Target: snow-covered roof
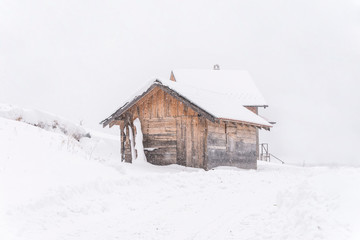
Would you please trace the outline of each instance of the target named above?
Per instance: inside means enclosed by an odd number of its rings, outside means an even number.
[[[234,95],[218,92],[206,90],[195,86],[169,80],[156,80],[151,83],[153,84],[146,83],[144,87],[134,95],[124,105],[109,117],[101,122],[104,127],[114,120],[119,116],[130,108],[147,93],[156,86],[160,86],[164,91],[173,91],[183,99],[189,103],[195,106],[213,119],[233,121],[238,121],[267,128],[271,127],[271,124],[261,117],[244,107],[241,100]]]
[[[173,70],[172,73],[177,83],[185,84],[206,90],[213,92],[229,95],[230,97],[235,98],[239,100],[243,106],[268,106],[264,98],[256,86],[251,76],[247,71],[241,70],[213,70],[185,69],[181,69],[177,70]]]
[[[207,90],[190,85],[184,83],[167,80],[160,80],[161,84],[168,87],[184,97],[192,103],[201,108],[213,116],[218,119],[241,121],[244,122],[257,124],[259,125],[271,127],[271,124],[261,117],[244,107],[241,100],[235,96],[228,94],[212,91]]]

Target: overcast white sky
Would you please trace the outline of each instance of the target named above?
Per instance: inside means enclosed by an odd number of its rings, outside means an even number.
[[[289,163],[304,164],[360,164],[358,149],[360,145],[360,95],[360,1],[342,0],[300,0],[194,1],[34,1],[0,0],[0,102],[45,110],[78,122],[82,120],[87,127],[99,128],[98,122],[105,118],[120,106],[129,95],[151,77],[168,78],[171,70],[177,68],[210,68],[217,63],[224,69],[244,69],[249,71],[270,105],[262,114],[278,124],[269,132],[261,131],[263,141],[270,142],[272,153]]]

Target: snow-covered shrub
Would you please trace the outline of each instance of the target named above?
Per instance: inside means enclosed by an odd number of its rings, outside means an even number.
[[[86,137],[90,138],[91,137],[89,133],[85,131],[82,127],[64,119],[43,111],[34,110],[30,109],[26,109],[6,104],[0,104],[0,117],[23,122],[43,129],[48,131],[57,132],[64,134],[64,135],[72,137],[78,141],[82,138]]]

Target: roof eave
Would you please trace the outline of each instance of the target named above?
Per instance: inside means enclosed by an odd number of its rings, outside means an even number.
[[[207,119],[212,122],[217,122],[221,120],[225,121],[236,122],[247,125],[249,125],[268,130],[273,126],[269,125],[266,125],[249,122],[244,121],[240,120],[221,118],[216,117],[192,102],[188,99],[169,87],[162,84],[160,80],[156,79],[153,84],[151,84],[149,88],[141,94],[137,96],[132,100],[126,103],[107,118],[98,123],[101,124],[105,127],[122,115],[125,112],[133,106],[142,98],[153,90],[157,86],[178,100],[186,104],[199,114],[203,116]],[[262,105],[263,107],[267,107],[267,105]],[[254,106],[258,107],[261,105],[255,105]],[[249,107],[249,105],[245,105]]]
[[[160,80],[155,80],[155,81],[146,91],[139,95],[135,97],[132,101],[125,104],[111,115],[107,118],[100,122],[101,125],[102,123],[103,127],[105,127],[133,106],[143,97],[156,87],[160,87],[161,89],[169,94],[178,100],[186,104],[196,112],[201,115],[208,119],[209,121],[214,122],[216,121],[216,117],[206,111],[197,105],[192,102],[188,99],[172,89],[167,86],[163,85]]]
[[[242,105],[245,107],[264,107],[265,108],[270,106],[268,105]]]
[[[103,128],[110,124],[110,123],[130,108],[137,103],[137,101],[147,94],[157,86],[161,84],[162,83],[157,80],[155,80],[153,84],[144,92],[141,94],[137,96],[131,101],[126,103],[111,115],[110,116],[99,123],[103,125]]]
[[[260,129],[262,128],[266,130],[271,130],[269,129],[273,127],[274,126],[268,125],[255,123],[241,120],[230,119],[224,118],[218,118],[218,119],[223,121],[234,122],[246,125],[248,125],[260,128]]]

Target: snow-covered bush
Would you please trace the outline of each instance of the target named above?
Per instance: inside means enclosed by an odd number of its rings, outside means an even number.
[[[0,104],[0,117],[23,122],[43,129],[49,131],[62,133],[63,134],[72,137],[78,141],[82,138],[86,137],[90,138],[90,134],[83,129],[82,127],[62,118],[56,116],[46,112],[42,111],[21,108],[16,106],[5,104]]]

